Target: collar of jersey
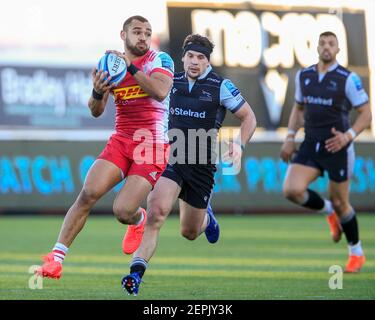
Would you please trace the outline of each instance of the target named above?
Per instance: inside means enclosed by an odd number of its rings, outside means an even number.
[[[199,78],[198,76],[198,80],[204,79],[209,73],[210,71],[211,73],[212,67],[213,66],[209,65],[206,70],[204,74],[202,74]]]
[[[331,66],[328,68],[326,73],[329,72],[333,71],[334,70],[339,66],[338,62],[335,63]],[[318,69],[316,64],[314,68],[317,73],[318,71]]]

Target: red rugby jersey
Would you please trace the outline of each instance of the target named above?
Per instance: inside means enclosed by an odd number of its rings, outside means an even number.
[[[165,100],[160,102],[150,97],[140,86],[136,81],[133,76],[127,73],[125,78],[113,91],[113,95],[116,107],[116,123],[115,125],[116,133],[127,138],[134,139],[135,133],[142,135],[142,131],[137,131],[143,129],[152,134],[153,142],[162,143],[168,143],[168,138],[167,134],[168,128],[169,104],[170,99],[169,94]],[[139,69],[149,76],[155,72],[160,72],[167,75],[172,78],[174,73],[174,63],[170,56],[164,52],[157,52],[153,50],[149,50],[146,54],[138,58],[132,62]]]

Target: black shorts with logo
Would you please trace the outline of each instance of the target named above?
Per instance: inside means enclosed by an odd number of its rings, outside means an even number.
[[[354,167],[355,156],[354,147],[352,143],[335,153],[328,152],[325,147],[325,142],[303,141],[298,151],[292,159],[291,163],[299,164],[316,168],[321,171],[321,175],[322,177],[327,170],[329,179],[338,183],[346,181],[351,177]]]
[[[174,181],[181,187],[181,191],[179,195],[179,198],[196,208],[203,209],[207,208],[214,184],[214,175],[216,171],[216,165],[179,164],[177,163],[172,165],[168,164],[162,176]]]

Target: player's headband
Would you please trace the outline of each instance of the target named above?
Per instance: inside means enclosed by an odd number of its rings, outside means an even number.
[[[208,60],[210,60],[210,55],[211,53],[209,49],[201,45],[193,43],[188,43],[183,49],[183,56],[185,56],[186,52],[190,50],[202,53],[203,54],[207,57]]]

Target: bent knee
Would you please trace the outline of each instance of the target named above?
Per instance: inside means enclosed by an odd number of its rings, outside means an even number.
[[[132,224],[136,223],[135,218],[135,213],[137,210],[138,209],[133,209],[127,208],[127,207],[117,203],[116,202],[113,206],[113,211],[115,216],[120,223],[125,224]]]
[[[160,228],[163,224],[167,217],[169,213],[169,210],[160,206],[154,206],[149,209],[148,216],[148,225],[152,227]]]
[[[334,209],[338,214],[342,214],[347,212],[350,211],[350,204],[346,201],[341,200],[343,199],[337,198],[331,198],[331,201]]]
[[[284,186],[283,189],[283,194],[286,199],[293,201],[297,201],[303,198],[304,197],[305,189],[302,188],[292,187],[287,186],[289,187]]]
[[[187,239],[193,241],[191,240],[195,240],[199,235],[199,232],[196,230],[192,229],[182,228],[181,231],[181,235]]]
[[[102,193],[98,190],[94,188],[88,187],[84,187],[81,191],[79,195],[78,200],[81,204],[92,204],[99,200],[102,195]]]
[[[147,201],[148,222],[148,225],[157,227],[161,227],[161,226],[164,222],[172,209],[169,204],[165,204],[161,201],[158,199],[150,197],[152,198]]]

